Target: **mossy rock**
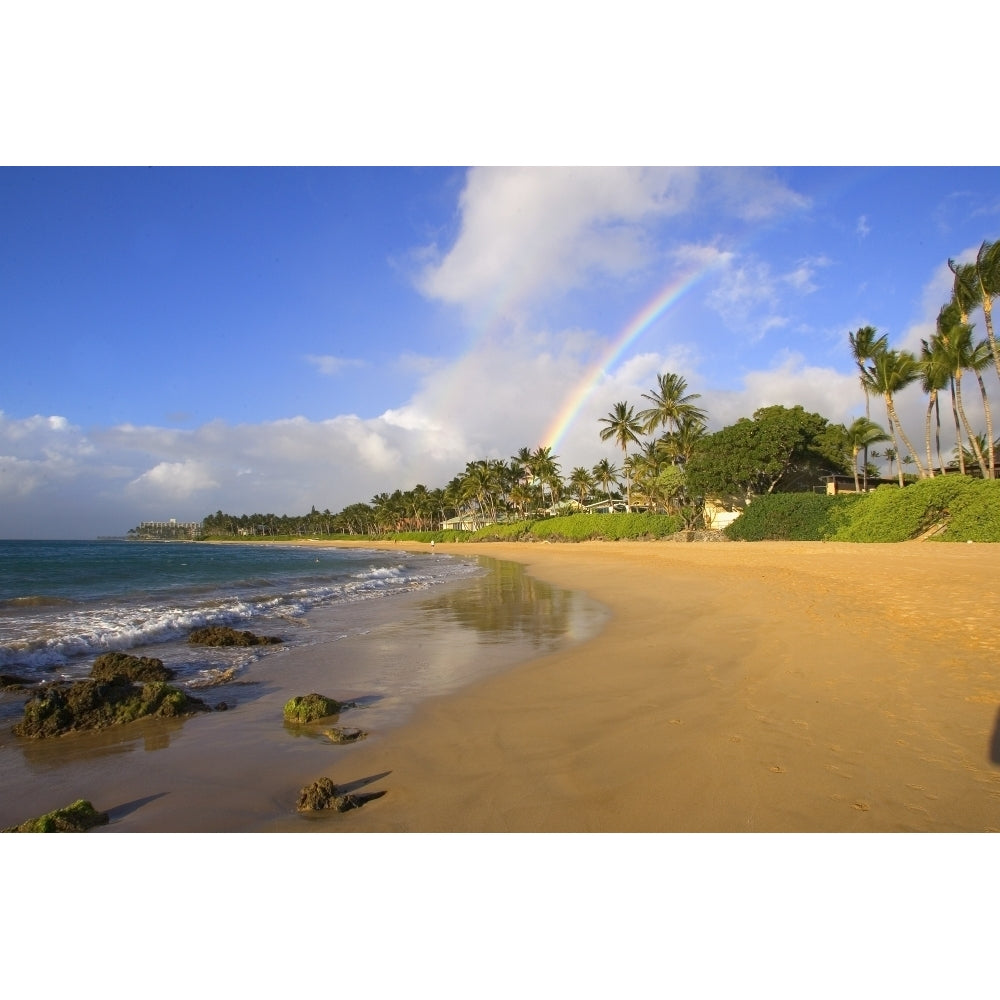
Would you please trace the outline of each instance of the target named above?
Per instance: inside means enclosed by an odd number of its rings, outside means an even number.
[[[283,713],[285,721],[304,724],[339,714],[344,705],[338,701],[316,693],[311,693],[306,695],[293,697],[284,706]]]
[[[23,720],[12,728],[13,735],[32,738],[44,738],[80,730],[98,730],[127,723],[143,717],[176,717],[211,710],[207,704],[164,682],[151,682],[138,686],[119,678],[112,681],[84,680],[69,685],[53,684],[41,689],[25,704]]]
[[[136,656],[122,652],[109,652],[100,656],[94,661],[89,676],[94,680],[112,681],[118,678],[133,682],[167,681],[173,678],[174,671],[164,666],[163,661],[157,658]]]
[[[31,682],[27,679],[16,675],[0,674],[0,689],[20,690],[30,685]]]
[[[109,820],[107,813],[97,811],[89,801],[81,799],[66,807],[52,811],[39,817],[27,820],[15,827],[7,828],[2,832],[21,833],[84,832],[96,826],[108,824]]]
[[[341,793],[332,780],[327,777],[323,777],[301,789],[297,804],[297,810],[301,812],[327,810],[331,809],[340,812],[345,812],[351,809],[360,807],[363,803],[363,799],[348,793]]]
[[[273,636],[259,636],[249,631],[241,631],[225,626],[208,626],[194,630],[189,634],[188,642],[192,644],[215,647],[244,647],[279,644],[283,641],[281,637]]]
[[[331,743],[338,744],[346,744],[356,742],[366,737],[367,733],[360,729],[347,729],[340,727],[334,727],[324,731],[324,735],[328,738]]]

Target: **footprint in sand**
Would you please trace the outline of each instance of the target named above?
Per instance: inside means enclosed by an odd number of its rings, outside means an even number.
[[[859,811],[869,811],[870,805],[863,801],[858,800],[852,803],[852,808]]]
[[[729,741],[734,743],[738,743],[742,741],[742,736],[738,735],[733,735],[729,737]]]
[[[784,768],[779,765],[773,765],[769,767],[770,771],[774,773],[786,773]]]
[[[683,725],[683,721],[679,719],[671,719],[670,718],[669,723],[673,725]]]

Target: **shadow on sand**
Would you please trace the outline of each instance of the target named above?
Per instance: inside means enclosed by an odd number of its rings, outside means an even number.
[[[1000,708],[998,708],[989,747],[989,758],[991,763],[1000,765]]]

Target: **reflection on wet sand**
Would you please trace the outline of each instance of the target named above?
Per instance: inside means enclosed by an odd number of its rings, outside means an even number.
[[[37,772],[51,771],[73,761],[93,760],[98,758],[130,753],[137,750],[153,751],[166,749],[184,725],[185,718],[168,718],[164,719],[146,719],[99,731],[72,733],[46,739],[19,739],[7,749],[20,749],[30,769]]]
[[[431,612],[443,612],[456,623],[475,631],[482,642],[497,643],[508,642],[515,638],[529,639],[536,647],[565,637],[573,631],[574,617],[580,613],[580,595],[557,587],[528,575],[523,565],[482,557],[481,562],[489,569],[488,573],[467,583],[462,588],[447,588],[422,602],[422,609]]]

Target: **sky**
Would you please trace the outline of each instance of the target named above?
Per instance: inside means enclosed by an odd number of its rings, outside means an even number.
[[[5,12],[0,82],[7,94],[0,145],[0,538],[120,535],[143,520],[199,520],[211,512],[295,514],[344,507],[396,489],[443,486],[476,458],[508,459],[523,447],[551,446],[564,472],[620,455],[599,439],[600,421],[621,400],[641,409],[660,372],[682,374],[716,430],[769,404],[801,405],[839,423],[864,411],[846,336],[871,323],[896,346],[917,349],[949,294],[948,258],[967,259],[983,240],[1000,236],[1000,175],[973,124],[975,111],[923,68],[935,52],[968,42],[963,25],[911,18],[902,30],[892,11],[847,0],[833,20],[780,0],[680,12],[624,0],[610,19],[602,6],[511,3],[502,19],[446,1],[350,10],[292,1],[278,19],[251,5],[234,21],[224,4],[178,4],[170,20],[96,1],[87,7],[39,5]],[[908,434],[921,437],[923,402],[915,389],[898,400]]]
[[[87,537],[122,534],[143,520],[198,520],[218,509],[233,513],[335,511],[393,489],[443,486],[475,458],[509,459],[522,447],[551,446],[565,472],[619,455],[599,438],[600,420],[621,400],[642,408],[659,372],[683,374],[715,430],[770,404],[800,405],[840,423],[865,412],[848,340],[848,332],[871,323],[897,347],[918,350],[950,292],[949,258],[970,259],[982,240],[1000,237],[1000,171],[993,168],[821,167],[391,167],[7,167],[0,170],[0,324],[4,355],[0,385],[0,537]],[[923,397],[916,387],[900,396],[899,410],[911,439],[923,439]]]

